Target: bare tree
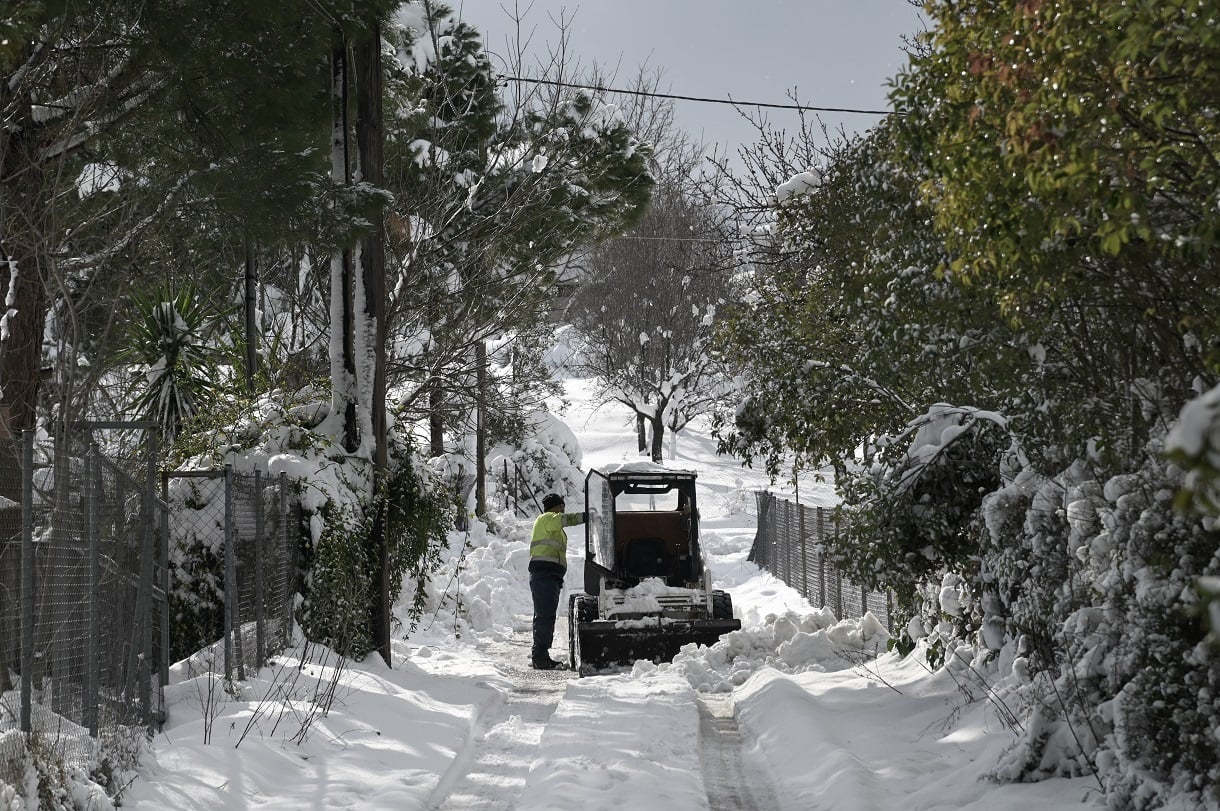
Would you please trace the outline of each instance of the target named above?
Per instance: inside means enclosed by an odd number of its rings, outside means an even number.
[[[585,371],[602,382],[601,397],[622,403],[635,411],[640,429],[640,450],[660,462],[666,428],[679,431],[691,418],[707,412],[723,392],[725,377],[709,349],[717,308],[725,304],[730,294],[732,258],[717,209],[695,193],[685,172],[673,171],[661,178],[648,213],[630,232],[591,253],[587,261],[588,278],[574,298],[568,314],[583,338],[581,356]],[[645,449],[645,426],[651,439]]]

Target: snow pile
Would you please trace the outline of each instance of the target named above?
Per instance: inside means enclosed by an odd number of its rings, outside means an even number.
[[[465,636],[486,634],[493,639],[501,639],[513,634],[512,617],[532,614],[532,602],[527,583],[529,523],[512,520],[511,516],[501,516],[504,528],[501,535],[491,533],[483,522],[472,520],[468,531],[449,533],[446,559],[430,583],[424,617],[412,639],[433,644],[452,644]],[[409,601],[413,595],[404,593],[403,602]]]
[[[644,578],[637,586],[626,589],[605,589],[604,597],[608,605],[605,613],[608,618],[620,615],[645,614],[656,613],[663,611],[662,598],[669,597],[677,597],[687,601],[691,600],[695,593],[692,589],[669,587],[661,577]]]
[[[890,634],[871,612],[859,619],[836,620],[830,609],[822,608],[799,614],[790,610],[778,615],[768,615],[762,624],[726,634],[716,645],[710,647],[691,645],[685,646],[672,663],[659,667],[676,669],[683,673],[691,685],[700,692],[730,692],[762,669],[773,669],[787,674],[834,671],[849,666],[861,657],[870,658],[885,650]],[[635,665],[635,673],[647,673],[658,666],[642,662]]]
[[[488,468],[491,476],[502,482],[506,469],[509,476],[515,476],[519,489],[525,490],[517,494],[527,513],[541,512],[541,500],[548,493],[555,492],[564,497],[569,505],[583,504],[583,474],[580,469],[582,454],[579,442],[570,428],[554,414],[541,410],[529,418],[529,430],[517,447],[502,445],[494,448],[488,457]],[[505,482],[510,489],[515,486]]]

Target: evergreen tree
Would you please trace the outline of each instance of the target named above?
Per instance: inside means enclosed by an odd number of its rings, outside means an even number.
[[[643,212],[652,183],[647,167],[648,147],[638,143],[616,109],[586,93],[526,98],[521,106],[507,106],[495,81],[479,33],[439,4],[421,3],[406,7],[398,47],[398,70],[391,73],[389,87],[397,113],[389,118],[387,147],[388,183],[396,196],[390,229],[392,370],[395,381],[408,384],[401,406],[413,413],[432,413],[434,453],[440,453],[441,408],[465,413],[482,343],[492,336],[528,335],[537,329],[553,305],[560,262],[584,245],[620,231]],[[518,373],[528,366],[518,362],[512,365]]]

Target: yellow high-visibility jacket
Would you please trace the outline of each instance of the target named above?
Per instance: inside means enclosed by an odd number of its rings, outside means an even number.
[[[578,525],[584,521],[584,513],[560,513],[547,511],[538,516],[533,526],[530,545],[530,560],[543,560],[557,563],[566,567],[566,553],[567,539],[565,527]]]

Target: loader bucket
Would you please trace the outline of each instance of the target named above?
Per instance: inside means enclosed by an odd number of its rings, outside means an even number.
[[[576,649],[573,653],[574,664],[582,675],[612,667],[629,667],[640,659],[658,663],[671,661],[684,645],[694,643],[710,646],[716,643],[723,634],[741,628],[741,621],[736,619],[699,619],[683,621],[676,620],[619,622],[604,620],[578,623],[575,636]]]

